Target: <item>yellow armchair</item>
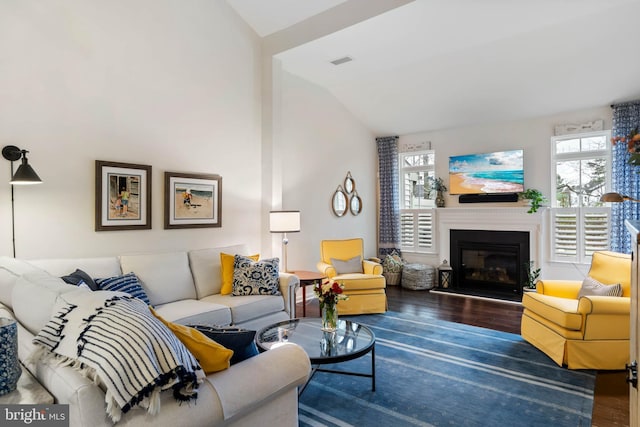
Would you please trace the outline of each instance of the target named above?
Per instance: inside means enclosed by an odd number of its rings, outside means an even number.
[[[326,276],[344,285],[344,294],[349,296],[349,299],[340,301],[337,306],[339,314],[348,315],[386,312],[387,304],[385,289],[387,284],[382,273],[384,268],[378,263],[364,259],[364,248],[363,239],[358,238],[342,240],[321,240],[321,259],[317,264],[317,269]],[[337,271],[336,266],[341,269],[346,271]],[[353,258],[359,258],[355,262]]]
[[[615,370],[624,369],[629,360],[631,259],[629,255],[605,251],[593,253],[589,276],[604,284],[620,283],[623,292],[621,297],[609,296],[586,296],[578,297],[583,281],[557,280],[540,280],[537,285],[537,292],[525,292],[522,302],[524,308],[521,325],[521,334],[524,339],[545,353],[559,365],[574,369],[588,369]]]

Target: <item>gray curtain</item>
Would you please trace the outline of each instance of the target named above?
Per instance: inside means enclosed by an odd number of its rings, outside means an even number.
[[[379,172],[379,215],[378,248],[379,257],[382,258],[395,250],[400,255],[401,236],[400,231],[400,204],[398,167],[398,136],[386,137],[376,138],[378,154]]]
[[[627,144],[620,142],[612,147],[612,191],[637,199],[640,198],[640,167],[628,164],[629,156]],[[631,246],[629,233],[625,229],[624,223],[625,219],[635,220],[640,219],[640,203],[634,202],[612,203],[611,238],[611,250],[623,253],[631,253]],[[621,137],[628,136],[633,129],[640,127],[640,101],[612,105],[613,112],[612,137]]]

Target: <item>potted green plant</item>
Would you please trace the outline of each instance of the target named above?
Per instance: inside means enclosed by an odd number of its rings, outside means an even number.
[[[546,202],[546,198],[539,190],[535,189],[528,189],[523,192],[519,193],[519,199],[529,200],[530,209],[526,212],[531,214],[537,212],[542,203]]]
[[[523,290],[528,291],[532,291],[536,289],[536,285],[540,276],[541,268],[534,268],[534,261],[524,262],[523,265],[525,276],[523,282]]]
[[[445,202],[443,193],[447,191],[447,188],[442,178],[438,177],[439,178],[430,178],[430,188],[436,191],[436,197],[435,202],[437,207],[445,207]]]

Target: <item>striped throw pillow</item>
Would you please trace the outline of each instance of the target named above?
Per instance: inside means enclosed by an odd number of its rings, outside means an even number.
[[[95,280],[96,283],[101,290],[114,291],[118,291],[126,293],[142,300],[148,305],[151,305],[149,298],[139,282],[138,277],[132,272],[124,275],[108,278],[100,278]]]
[[[620,283],[616,284],[606,285],[601,283],[592,277],[588,277],[584,279],[578,295],[578,298],[585,296],[607,296],[622,297],[622,288]]]

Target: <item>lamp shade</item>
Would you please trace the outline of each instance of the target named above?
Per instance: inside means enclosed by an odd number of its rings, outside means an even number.
[[[270,233],[281,233],[300,232],[300,211],[270,211]]]
[[[42,183],[42,181],[37,174],[29,164],[25,154],[22,158],[22,163],[14,174],[10,183],[14,185],[23,185],[38,184]]]

